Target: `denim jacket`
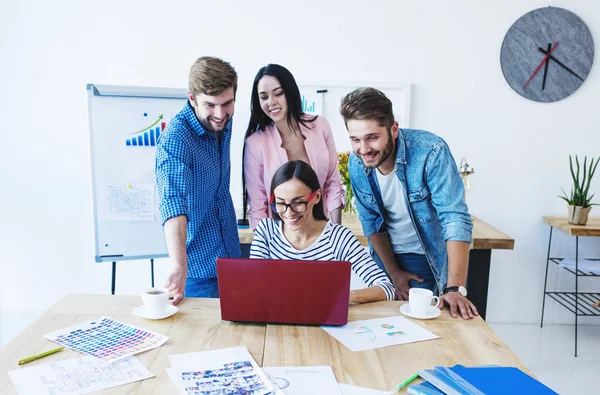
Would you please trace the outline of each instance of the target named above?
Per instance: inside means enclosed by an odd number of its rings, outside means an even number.
[[[407,209],[435,278],[440,292],[447,284],[448,271],[447,240],[472,242],[472,221],[467,206],[463,199],[464,187],[455,162],[447,145],[443,139],[427,131],[406,129],[399,129],[396,148],[395,172],[403,186]],[[349,163],[349,171],[357,208],[365,236],[369,238],[372,234],[386,232],[385,211],[375,171],[364,166],[360,158],[352,153]],[[373,255],[373,247],[369,241],[370,250]]]

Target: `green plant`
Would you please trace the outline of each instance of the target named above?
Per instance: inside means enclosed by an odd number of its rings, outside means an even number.
[[[352,200],[353,196],[350,177],[348,169],[348,165],[350,154],[350,152],[339,152],[338,155],[338,169],[340,173],[342,183],[345,187],[345,206],[343,210],[344,213],[357,213],[355,208]]]
[[[577,155],[575,157],[575,161],[576,169],[574,169],[571,155],[569,155],[570,169],[573,181],[573,186],[569,195],[561,188],[563,192],[563,196],[558,196],[566,201],[569,205],[578,206],[585,208],[599,204],[590,203],[595,194],[588,196],[590,187],[590,184],[599,162],[600,162],[600,157],[596,159],[592,158],[588,168],[587,163],[587,156],[584,157],[583,166],[583,173],[580,179],[580,164]]]

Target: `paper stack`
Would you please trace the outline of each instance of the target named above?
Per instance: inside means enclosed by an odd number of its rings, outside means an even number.
[[[577,267],[579,271],[586,272],[592,274],[600,274],[600,259],[583,258],[578,260],[577,264],[574,258],[566,258],[558,265],[561,267],[568,268],[566,269],[576,270]]]

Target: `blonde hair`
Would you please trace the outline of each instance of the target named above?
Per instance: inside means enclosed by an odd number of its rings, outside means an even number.
[[[345,95],[341,103],[340,112],[346,125],[349,120],[374,120],[378,122],[379,126],[385,127],[389,130],[392,126],[395,120],[394,118],[392,102],[386,97],[384,93],[374,88],[359,88]]]
[[[191,67],[189,75],[189,91],[194,97],[199,94],[205,94],[209,96],[217,96],[229,88],[233,88],[235,96],[237,89],[237,74],[234,68],[227,62],[215,57],[204,56],[197,59]]]

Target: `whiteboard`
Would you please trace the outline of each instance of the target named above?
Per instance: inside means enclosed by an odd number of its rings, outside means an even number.
[[[312,83],[299,85],[300,92],[304,102],[306,101],[307,110],[314,108],[316,111],[304,111],[324,116],[330,123],[336,146],[338,152],[350,151],[352,150],[347,130],[339,110],[341,102],[344,96],[354,90],[360,87],[370,87],[375,88],[381,91],[392,101],[394,116],[400,128],[410,128],[411,83],[400,83],[391,85],[357,84],[339,85],[317,84]],[[315,94],[322,97],[316,99]]]
[[[187,89],[135,87],[87,84],[88,103],[92,196],[93,206],[95,257],[96,262],[168,257],[158,209],[159,202],[154,169],[157,138],[175,115],[183,108],[187,100]]]

